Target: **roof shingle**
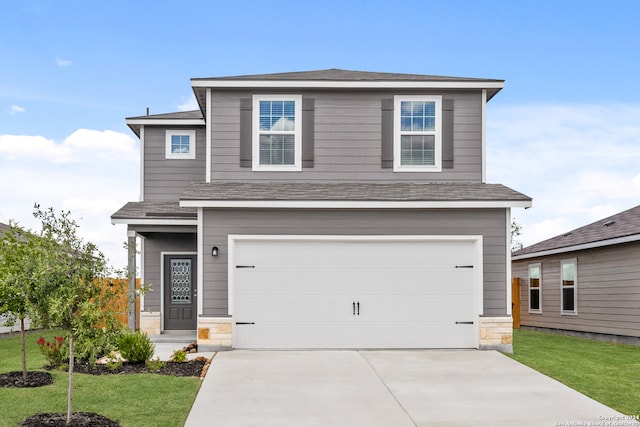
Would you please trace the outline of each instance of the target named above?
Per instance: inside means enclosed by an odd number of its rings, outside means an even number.
[[[582,245],[605,241],[618,238],[636,235],[640,235],[640,205],[630,209],[554,237],[540,242],[517,251],[512,254],[513,258],[522,256],[536,254],[540,252],[574,247],[578,245]]]

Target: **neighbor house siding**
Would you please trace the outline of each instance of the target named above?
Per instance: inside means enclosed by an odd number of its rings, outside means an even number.
[[[251,98],[253,92],[240,91],[226,92],[213,91],[212,96],[211,116],[212,142],[212,181],[284,180],[291,181],[313,181],[318,180],[330,182],[351,181],[408,181],[451,182],[462,181],[480,182],[482,178],[482,100],[480,92],[451,91],[447,92],[420,91],[402,92],[381,91],[368,93],[345,91],[340,92],[310,91],[295,92],[306,98],[314,99],[314,166],[298,172],[252,172],[251,167],[240,167],[240,98]],[[454,155],[453,168],[433,173],[394,173],[392,169],[382,169],[381,164],[382,101],[400,94],[443,95],[444,99],[453,99],[454,111]],[[274,89],[271,93],[280,94],[284,92]]]
[[[482,235],[484,259],[484,316],[506,316],[506,272],[505,268],[506,246],[506,213],[504,209],[435,210],[268,210],[204,209],[203,254],[210,253],[212,245],[218,246],[220,253],[218,257],[204,256],[203,261],[204,292],[203,297],[203,315],[224,316],[228,314],[228,275],[228,234],[251,235],[255,234],[288,235]]]
[[[174,126],[169,127],[153,126],[145,126],[143,146],[144,152],[144,192],[143,197],[144,201],[165,200],[177,200],[190,183],[205,180],[205,160],[206,156],[205,139],[205,131],[203,127],[189,126],[182,127]],[[166,130],[196,130],[196,159],[165,159],[165,141]]]
[[[197,248],[196,238],[196,234],[184,234],[180,233],[162,234],[151,233],[144,236],[144,267],[145,273],[144,282],[152,286],[152,290],[145,294],[144,310],[154,312],[160,311],[161,289],[162,285],[161,276],[162,272],[161,265],[161,253],[190,252],[196,252]]]
[[[512,271],[513,276],[521,278],[521,325],[566,330],[640,337],[640,262],[640,243],[630,243],[600,248],[536,258],[514,261]],[[577,258],[577,315],[561,315],[560,298],[560,264],[562,260]],[[527,265],[540,262],[542,266],[542,314],[532,314],[528,312]]]

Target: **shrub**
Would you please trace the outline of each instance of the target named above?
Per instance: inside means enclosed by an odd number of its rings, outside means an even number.
[[[41,335],[37,342],[41,352],[46,357],[49,367],[56,367],[61,366],[64,362],[68,360],[68,347],[66,346],[64,337],[54,337],[53,341],[50,342],[45,340]]]
[[[92,364],[101,357],[105,356],[118,349],[118,341],[123,332],[119,329],[109,328],[97,328],[86,332],[82,335],[77,336],[74,344],[76,359],[85,360]]]
[[[155,359],[146,361],[145,363],[147,368],[151,371],[158,371],[165,367],[165,362],[160,360],[157,356]]]
[[[170,359],[171,362],[176,362],[181,363],[186,361],[187,359],[187,353],[183,350],[178,350],[174,351]]]
[[[131,363],[143,363],[151,359],[155,351],[154,345],[146,333],[136,332],[134,333],[124,333],[118,340],[118,346],[122,357]]]

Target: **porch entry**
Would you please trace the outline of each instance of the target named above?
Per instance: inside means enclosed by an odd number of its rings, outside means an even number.
[[[196,291],[196,255],[164,255],[164,330],[195,330],[197,326]]]

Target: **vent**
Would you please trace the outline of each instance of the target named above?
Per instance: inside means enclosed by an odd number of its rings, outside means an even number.
[[[563,238],[566,237],[570,236],[572,233],[573,232],[568,232],[562,235]]]
[[[615,221],[613,220],[611,220],[606,222],[602,225],[605,227],[609,227],[615,224]]]

